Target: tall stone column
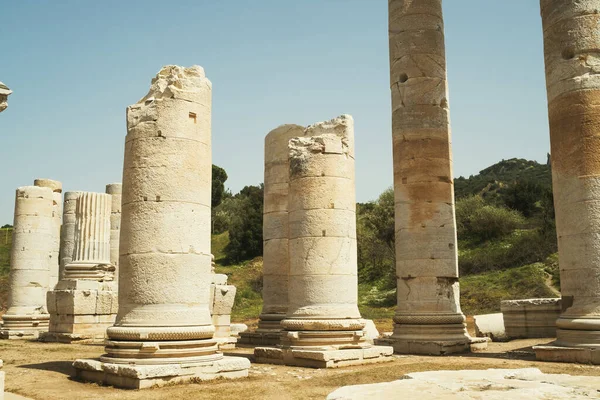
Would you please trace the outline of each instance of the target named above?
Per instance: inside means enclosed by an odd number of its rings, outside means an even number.
[[[52,216],[53,200],[53,193],[51,189],[46,187],[26,186],[17,189],[16,193],[11,254],[11,260],[9,298],[9,307],[6,313],[2,316],[3,324],[0,334],[0,338],[6,339],[37,338],[39,333],[47,330],[49,317],[46,307],[45,297],[47,289],[50,257],[51,257],[54,231],[54,224]]]
[[[211,252],[210,248],[211,216],[211,84],[201,67],[184,68],[176,66],[165,66],[154,79],[148,94],[137,103],[128,108],[123,179],[119,282],[119,310],[115,325],[107,330],[106,354],[98,360],[79,360],[75,362],[78,378],[102,382],[122,387],[141,388],[174,381],[248,376],[249,360],[223,356],[218,350],[209,309],[209,293],[211,282]]]
[[[118,304],[115,285],[113,281],[115,268],[110,262],[110,237],[111,195],[102,193],[78,192],[75,204],[75,217],[74,244],[72,260],[65,266],[64,278],[56,285],[55,290],[48,292],[47,297],[48,309],[50,313],[50,331],[42,335],[42,340],[47,341],[71,342],[82,340],[104,340],[106,329],[114,323]]]
[[[554,346],[536,347],[537,358],[543,360],[600,364],[600,140],[600,65],[598,57],[600,50],[599,14],[600,0],[569,1],[541,0],[541,14],[542,18],[552,164],[554,200],[558,241],[562,304],[563,311],[557,321],[557,340]]]
[[[61,231],[60,248],[59,281],[65,278],[65,268],[73,259],[73,255],[75,247],[76,209],[77,199],[81,193],[72,191],[64,193],[63,214],[63,222]]]
[[[122,183],[114,183],[106,185],[106,193],[111,195],[111,205],[110,228],[110,262],[115,268],[115,280],[118,280],[119,249],[120,236],[121,214],[122,188]]]
[[[289,194],[288,198],[289,262],[288,307],[286,317],[280,322],[283,329],[280,348],[257,348],[254,353],[258,362],[271,362],[313,367],[330,367],[385,360],[393,351],[391,347],[372,347],[366,340],[364,329],[365,325],[357,306],[357,263],[353,135],[353,122],[351,116],[343,116],[337,119],[309,127],[308,131],[322,133],[305,137],[294,138],[289,141]]]
[[[392,122],[394,173],[397,289],[397,309],[394,319],[394,331],[388,343],[392,344],[396,352],[436,355],[469,350],[470,339],[465,328],[465,318],[460,309],[451,147],[442,4],[442,0],[389,0],[389,36],[392,106]]]
[[[62,211],[63,207],[62,192],[62,183],[58,181],[49,179],[34,179],[34,186],[47,187],[53,190],[53,213],[54,231],[51,256],[49,268],[49,275],[48,290],[53,290],[59,279],[59,269],[60,259],[59,255],[60,251],[60,240],[62,220]]]
[[[289,266],[288,243],[288,203],[289,181],[288,143],[291,138],[304,136],[306,128],[298,125],[289,124],[278,127],[265,136],[264,153],[264,195],[263,218],[263,287],[262,292],[263,308],[259,318],[258,329],[254,332],[244,332],[240,334],[240,343],[271,345],[279,343],[281,334],[280,321],[286,316],[288,301],[288,282]]]

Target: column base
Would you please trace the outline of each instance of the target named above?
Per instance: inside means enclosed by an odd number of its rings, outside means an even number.
[[[213,337],[213,339],[217,342],[219,350],[231,350],[236,348],[236,346],[238,339],[235,337],[230,336],[228,337]]]
[[[3,322],[2,328],[0,331],[0,339],[37,339],[41,333],[48,331],[49,323],[49,314],[36,314],[35,316],[27,315],[10,315],[6,314],[2,316]]]
[[[375,339],[375,344],[393,347],[395,353],[402,354],[428,355],[439,356],[457,353],[473,352],[483,350],[487,347],[487,338],[469,338],[466,341],[462,340],[438,340],[434,341],[430,340],[420,340],[416,339],[406,340],[398,340],[390,337],[386,338]]]
[[[313,368],[336,368],[357,365],[386,362],[393,360],[393,348],[386,346],[372,346],[363,348],[333,349],[299,349],[289,348],[257,347],[254,352],[255,362],[259,363],[274,364]]]
[[[219,378],[234,379],[247,377],[250,366],[250,361],[242,357],[230,357],[226,356],[217,361],[200,363],[139,365],[123,364],[117,364],[88,359],[76,360],[73,364],[75,371],[74,379],[128,389],[142,389],[175,384],[190,383],[212,380]]]
[[[585,364],[600,365],[600,348],[584,347],[576,347],[560,346],[554,342],[547,345],[533,347],[536,355],[536,360],[541,361]]]

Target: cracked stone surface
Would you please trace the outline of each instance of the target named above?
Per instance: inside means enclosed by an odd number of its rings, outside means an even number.
[[[597,398],[600,391],[600,377],[580,376],[574,376],[563,374],[545,374],[536,368],[526,368],[522,369],[499,369],[448,371],[432,371],[406,374],[399,380],[391,382],[374,384],[349,386],[338,389],[327,396],[327,400],[378,399],[397,399],[399,395],[403,399],[487,399],[491,400],[520,399],[526,400],[565,399],[584,399]]]

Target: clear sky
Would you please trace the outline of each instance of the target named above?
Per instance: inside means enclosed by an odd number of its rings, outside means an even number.
[[[32,184],[35,177],[61,180],[65,190],[104,191],[104,184],[121,181],[126,107],[146,95],[151,79],[164,64],[202,65],[213,84],[213,163],[223,167],[229,175],[227,186],[235,193],[245,186],[263,181],[263,138],[270,130],[284,123],[310,124],[347,113],[355,118],[357,201],[370,201],[392,184],[392,161],[387,24],[387,0],[185,0],[174,1],[136,0],[57,0],[51,1],[7,0],[0,2],[0,79],[15,92],[9,97],[9,108],[0,115],[0,224],[12,223],[15,188]],[[455,176],[472,174],[502,159],[518,157],[545,162],[549,145],[539,0],[446,0],[444,6]]]

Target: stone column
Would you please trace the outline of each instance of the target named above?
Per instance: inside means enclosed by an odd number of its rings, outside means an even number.
[[[49,270],[49,263],[52,252],[54,229],[52,216],[53,200],[53,191],[46,187],[26,186],[17,189],[16,194],[11,255],[10,284],[8,310],[2,317],[3,325],[0,331],[0,339],[38,338],[39,333],[47,330],[49,317],[46,307],[45,296],[47,289]]]
[[[59,279],[59,269],[60,259],[59,255],[60,251],[60,242],[62,219],[63,200],[62,199],[62,183],[58,181],[49,179],[34,179],[34,186],[45,187],[52,189],[53,193],[53,214],[54,230],[52,250],[49,268],[49,277],[48,290],[53,290]]]
[[[279,343],[281,331],[280,321],[284,318],[287,312],[289,263],[288,248],[288,202],[289,180],[288,143],[291,138],[304,136],[306,127],[290,124],[281,126],[273,130],[265,137],[264,154],[264,196],[263,219],[263,287],[262,292],[263,308],[259,318],[258,329],[254,332],[244,332],[240,334],[240,343],[270,345]]]
[[[394,351],[389,347],[372,347],[366,340],[364,329],[365,325],[357,306],[357,264],[353,132],[353,122],[351,117],[343,116],[337,119],[309,127],[310,137],[293,138],[289,142],[289,195],[288,200],[289,256],[288,311],[282,323],[281,349],[256,348],[255,355],[258,362],[282,362],[289,365],[317,367],[331,367],[384,360]]]
[[[389,0],[389,39],[392,101],[392,124],[394,171],[397,291],[398,301],[393,334],[390,341],[396,352],[436,355],[469,350],[470,339],[465,328],[465,318],[460,309],[452,164],[442,5],[442,0]]]
[[[60,248],[59,281],[60,280],[64,279],[66,265],[72,262],[73,254],[75,248],[76,210],[77,199],[82,192],[67,192],[64,194],[63,213],[63,222],[61,231]]]
[[[42,340],[47,341],[71,342],[81,340],[91,341],[104,339],[106,329],[114,323],[118,303],[115,285],[113,281],[115,268],[110,262],[110,233],[111,195],[102,193],[78,192],[75,204],[75,217],[74,244],[72,260],[65,266],[64,278],[56,286],[55,290],[48,292],[47,301],[50,317],[50,331],[42,335]]]
[[[111,195],[111,205],[110,228],[110,262],[115,268],[115,280],[118,280],[119,250],[120,235],[121,215],[122,183],[114,183],[106,185],[106,193]]]
[[[227,285],[227,275],[223,274],[214,274],[213,272],[210,293],[209,307],[212,318],[212,322],[215,329],[214,338],[218,343],[220,350],[235,348],[237,341],[236,335],[232,335],[231,328],[231,314],[235,299],[237,288],[233,285]]]
[[[211,84],[201,67],[184,68],[176,66],[165,66],[153,80],[149,93],[136,104],[128,107],[123,179],[121,240],[120,245],[119,310],[115,325],[107,330],[106,354],[98,360],[77,360],[75,366],[78,378],[107,383],[123,387],[142,388],[173,381],[247,376],[249,360],[226,357],[219,353],[209,308],[209,292],[211,284],[211,252],[210,248],[211,216]]]
[[[554,361],[570,361],[600,364],[600,140],[600,64],[597,59],[600,49],[599,14],[600,0],[569,1],[541,0],[541,7],[551,148],[554,199],[561,280],[562,312],[557,321],[557,340],[555,345],[535,348],[538,359]]]

